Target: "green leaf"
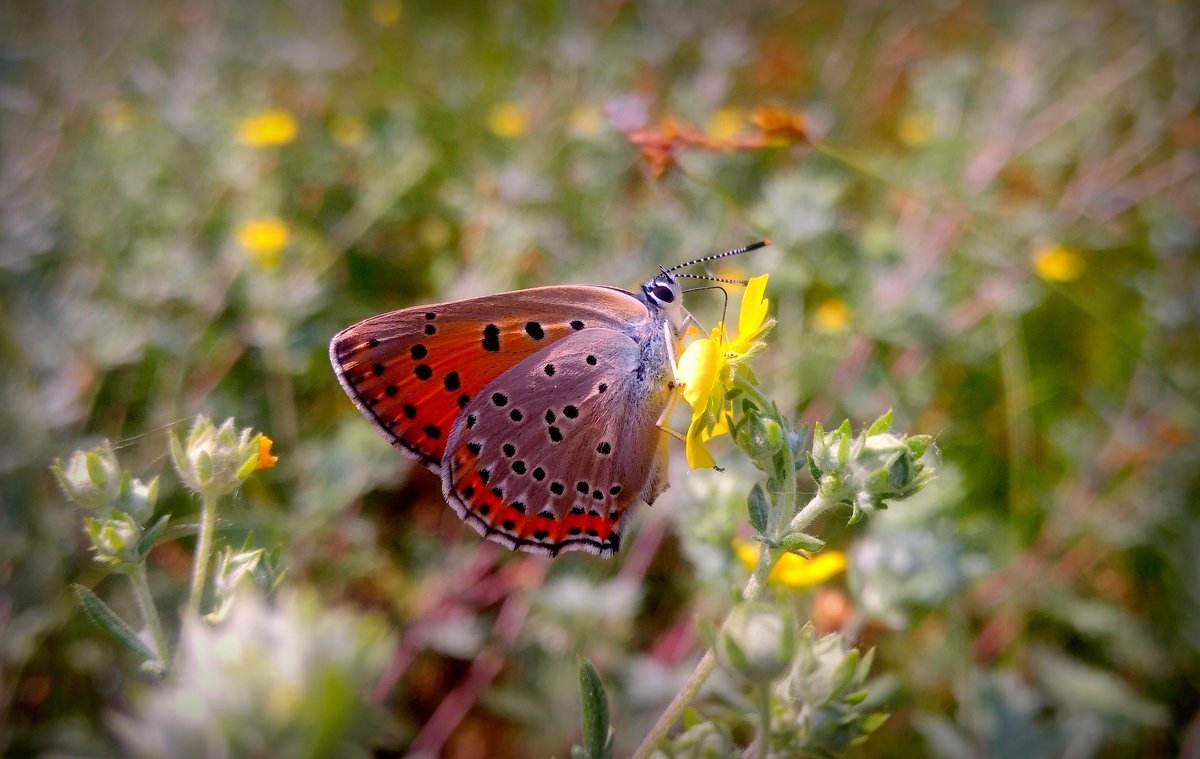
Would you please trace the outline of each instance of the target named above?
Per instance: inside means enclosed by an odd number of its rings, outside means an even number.
[[[816,463],[811,453],[806,451],[807,462],[810,474],[814,482],[819,484],[823,475],[821,468]]]
[[[79,584],[72,584],[73,591],[89,618],[121,645],[131,651],[138,654],[147,660],[157,660],[154,652],[138,637],[137,633],[91,590]]]
[[[904,441],[910,450],[914,458],[920,458],[924,453],[932,442],[933,438],[929,435],[915,435],[905,439]]]
[[[867,436],[879,434],[886,431],[890,427],[893,420],[893,410],[889,409],[886,413],[882,415],[871,424],[867,431]]]
[[[860,657],[857,651],[852,649],[846,655],[835,669],[830,678],[831,691],[837,695],[850,684],[857,673]]]
[[[838,428],[839,440],[837,455],[837,464],[839,468],[844,470],[848,465],[850,450],[850,446],[852,439],[852,433],[848,419]]]
[[[857,705],[863,702],[869,694],[868,690],[863,689],[845,695],[842,699],[843,703],[850,705]]]
[[[235,475],[237,479],[244,481],[254,472],[258,465],[259,455],[256,452],[246,459],[237,471]]]
[[[749,494],[748,501],[748,506],[750,523],[759,534],[765,534],[767,527],[769,507],[765,493],[760,484],[756,483]]]
[[[211,482],[213,474],[213,465],[211,455],[206,451],[201,451],[196,458],[196,468],[199,481],[202,485],[206,485]]]
[[[610,731],[607,700],[603,684],[598,673],[590,662],[585,657],[579,657],[579,668],[583,729],[583,747],[590,759],[609,759],[611,755]]]
[[[107,482],[107,475],[100,460],[99,456],[94,450],[86,454],[85,459],[90,481],[99,489],[105,489]]]
[[[139,558],[143,558],[147,555],[164,531],[170,519],[170,515],[165,515],[152,526],[144,532],[138,544],[136,553]]]

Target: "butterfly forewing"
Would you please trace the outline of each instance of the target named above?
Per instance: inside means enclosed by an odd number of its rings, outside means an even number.
[[[449,450],[441,469],[446,499],[460,516],[482,534],[511,548],[550,555],[574,549],[608,556],[618,551],[624,519],[637,499],[652,501],[663,487],[665,438],[655,424],[670,395],[665,341],[654,337],[653,327],[644,324],[640,342],[625,331],[587,327],[526,358],[487,385],[466,406],[449,437]]]
[[[373,421],[385,438],[434,471],[439,471],[453,423],[486,385],[522,361],[569,336],[597,326],[624,332],[647,321],[647,307],[630,293],[614,288],[582,286],[558,286],[523,290],[448,303],[414,307],[379,315],[343,330],[331,340],[330,357],[341,384],[363,414]]]

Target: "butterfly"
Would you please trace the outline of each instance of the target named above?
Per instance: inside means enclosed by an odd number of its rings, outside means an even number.
[[[675,269],[763,247],[766,241],[665,269],[634,293],[617,287],[578,285],[547,286],[437,304],[416,306],[371,317],[338,333],[330,342],[330,360],[340,383],[357,407],[393,445],[440,476],[444,496],[457,515],[483,536],[510,549],[550,556],[577,549],[608,558],[619,550],[623,529],[638,500],[651,505],[667,486],[668,438],[663,421],[678,394],[674,363],[693,318],[682,304],[682,292]]]

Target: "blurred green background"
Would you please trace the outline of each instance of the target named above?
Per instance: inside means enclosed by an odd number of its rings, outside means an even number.
[[[13,755],[118,753],[110,725],[147,687],[133,660],[82,619],[66,586],[78,581],[129,609],[126,586],[102,575],[87,555],[79,518],[47,472],[52,460],[109,438],[138,478],[164,474],[162,511],[193,511],[164,458],[166,428],[200,412],[266,431],[281,462],[249,483],[228,518],[282,549],[288,583],[315,586],[324,602],[381,610],[401,640],[374,693],[393,718],[385,750],[421,747],[455,757],[565,754],[579,733],[575,654],[591,657],[608,683],[619,756],[635,746],[702,648],[694,619],[718,620],[746,574],[731,546],[754,474],[725,448],[725,474],[672,468],[673,489],[641,516],[618,559],[513,557],[462,526],[440,498],[440,483],[387,446],[344,398],[327,363],[326,342],[340,328],[383,310],[527,286],[580,281],[633,287],[663,266],[769,236],[775,245],[717,273],[771,273],[768,295],[780,323],[757,366],[764,391],[799,421],[863,425],[891,406],[899,430],[938,436],[940,480],[918,499],[847,530],[831,523],[821,533],[850,557],[848,571],[816,586],[785,590],[821,630],[843,629],[877,652],[873,693],[894,714],[857,756],[1196,756],[1200,749],[1200,458],[1196,449],[1200,287],[1200,13],[1188,0],[1084,2],[633,3],[151,2],[0,3],[0,357],[0,498],[0,751]],[[684,148],[655,177],[628,132],[674,118],[719,141],[755,132],[755,112],[770,105],[801,115],[810,141],[728,151]],[[183,537],[151,554],[151,583],[165,609],[182,603],[191,541]],[[718,298],[691,303],[708,325],[721,315]]]

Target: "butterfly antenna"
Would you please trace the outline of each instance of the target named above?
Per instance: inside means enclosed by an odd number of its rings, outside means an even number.
[[[723,333],[727,315],[729,298],[728,291],[718,285],[706,286],[682,290],[683,293],[688,293],[709,290],[718,290],[722,293],[724,302],[722,309],[722,315],[721,324]],[[737,280],[715,280],[720,281],[744,285],[747,283]]]
[[[707,275],[677,274],[675,278],[687,278],[698,279],[742,286],[748,285],[749,281],[742,279],[735,279],[716,277]],[[696,290],[711,289],[709,288],[695,288],[695,290],[686,290],[683,292],[691,292]]]
[[[742,247],[717,254],[699,258],[674,266],[669,269],[665,269],[663,273],[672,272],[678,269],[727,257],[744,254],[770,245],[771,240],[764,240]]]

